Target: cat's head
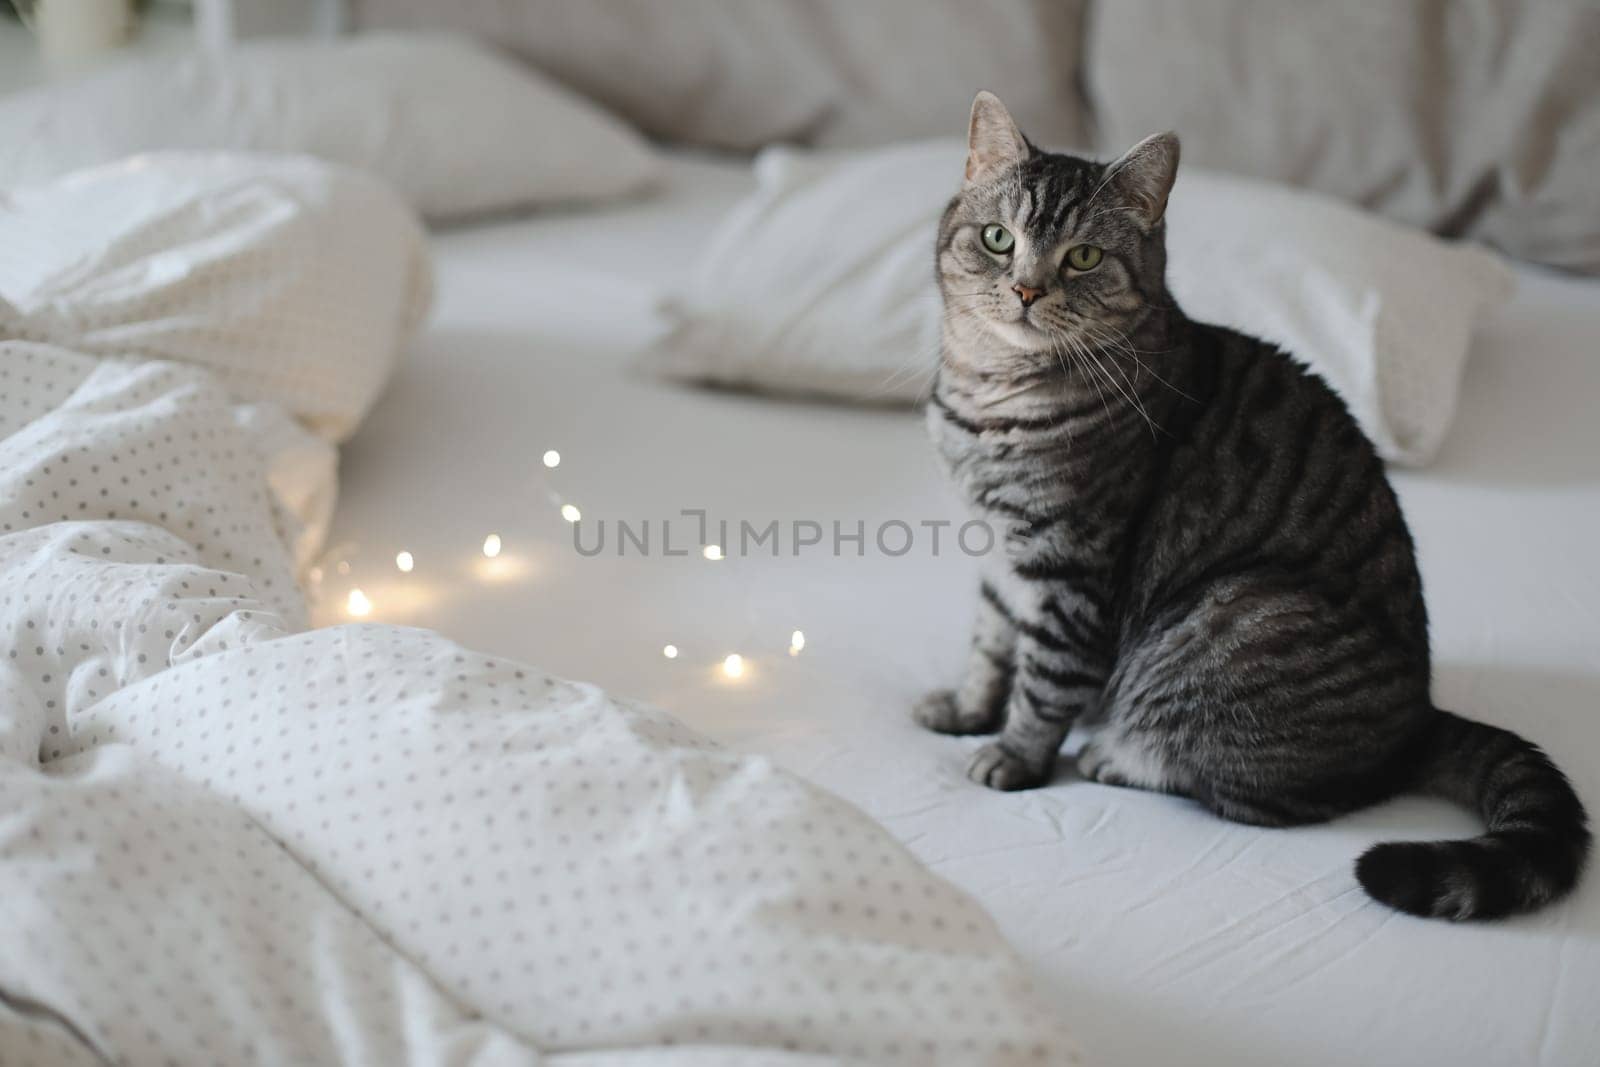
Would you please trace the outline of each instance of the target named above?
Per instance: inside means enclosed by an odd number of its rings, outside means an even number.
[[[1155,303],[1166,303],[1163,217],[1178,163],[1179,142],[1171,132],[1148,137],[1112,163],[1102,163],[1041,151],[1027,141],[997,96],[979,92],[972,108],[965,181],[942,219],[938,244],[937,270],[948,322],[966,335],[1002,342],[994,347],[1024,362],[1034,353],[1071,352],[1075,344],[1098,348],[1115,345],[1138,325]]]

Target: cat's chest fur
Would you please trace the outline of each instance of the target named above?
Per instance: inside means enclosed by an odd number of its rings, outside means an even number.
[[[1129,465],[1106,461],[1114,453],[1127,448],[1114,413],[1091,398],[1088,402],[1063,391],[1032,390],[943,374],[927,412],[928,429],[946,471],[974,515],[990,525],[1014,564],[1067,556],[1086,560],[1109,553],[1129,514],[1132,497]]]

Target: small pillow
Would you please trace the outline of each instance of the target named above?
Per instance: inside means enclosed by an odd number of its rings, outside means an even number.
[[[426,316],[431,294],[431,269],[425,235],[413,213],[387,187],[368,175],[305,157],[215,153],[166,153],[135,157],[0,197],[0,337],[59,345],[87,355],[183,361],[208,366],[240,400],[275,402],[332,441],[348,436],[381,390],[402,347]]]
[[[734,208],[714,236],[683,289],[665,304],[673,330],[650,359],[666,377],[877,402],[909,402],[923,396],[938,360],[940,311],[932,261],[937,217],[958,188],[966,147],[953,140],[919,143],[859,154],[805,154],[789,149],[771,149],[756,162],[760,189]],[[1181,170],[1168,209],[1169,284],[1187,314],[1276,342],[1319,372],[1342,396],[1386,459],[1420,465],[1431,458],[1448,428],[1472,328],[1511,292],[1511,273],[1482,249],[1448,243],[1314,194],[1245,179]]]
[[[521,207],[603,201],[639,190],[658,174],[660,160],[637,133],[574,94],[463,39],[397,35],[334,41],[267,41],[247,43],[219,56],[202,53],[128,61],[80,82],[0,98],[0,189],[33,184],[139,152],[168,149],[220,149],[302,153],[371,171],[386,180],[426,217],[442,219]]]

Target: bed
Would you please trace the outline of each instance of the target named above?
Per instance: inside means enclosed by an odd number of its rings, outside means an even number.
[[[1031,1065],[1077,1062],[1074,1042],[1042,1000],[1030,971],[970,896],[938,877],[865,814],[756,753],[715,744],[665,713],[423,629],[391,625],[350,594],[346,624],[308,629],[301,579],[321,542],[334,491],[335,444],[356,426],[427,307],[432,275],[423,228],[395,193],[369,175],[302,156],[175,152],[143,155],[0,196],[0,900],[0,1062],[20,1064],[170,1063],[783,1064],[866,1062]],[[436,572],[437,558],[421,549],[419,575]]]
[[[1226,824],[1181,800],[1085,783],[1063,768],[1044,790],[999,795],[964,779],[968,743],[918,731],[907,712],[919,692],[955,679],[965,648],[975,562],[946,545],[890,557],[874,549],[872,534],[885,520],[961,522],[915,414],[669,387],[639,372],[640,355],[661,338],[660,300],[729,205],[752,186],[748,165],[678,154],[654,198],[593,212],[553,213],[455,228],[434,237],[438,293],[434,316],[341,460],[342,497],[312,586],[318,623],[346,621],[355,588],[375,619],[436,629],[468,647],[530,663],[661,707],[733,750],[766,756],[864,809],[938,873],[975,896],[1026,959],[1093,1064],[1592,1063],[1600,1050],[1600,879],[1590,876],[1569,901],[1516,921],[1463,927],[1402,917],[1368,900],[1352,878],[1352,860],[1373,840],[1475,833],[1473,819],[1443,804],[1411,797],[1324,826],[1273,832]],[[1517,730],[1552,751],[1593,809],[1600,804],[1600,568],[1591,563],[1600,517],[1600,431],[1590,409],[1600,390],[1600,284],[1520,266],[1518,295],[1475,339],[1455,425],[1432,467],[1394,474],[1418,547],[1431,612],[1440,705]],[[738,538],[739,522],[820,523],[825,544],[805,552],[701,554],[697,510],[711,523],[710,542]],[[617,520],[652,528],[652,552],[618,551]],[[848,538],[833,552],[833,523],[852,535],[859,520],[868,534],[863,555]],[[581,554],[575,533],[592,549],[599,519],[610,527],[603,552]]]

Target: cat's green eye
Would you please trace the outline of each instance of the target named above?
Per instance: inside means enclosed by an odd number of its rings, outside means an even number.
[[[1014,246],[1014,236],[1005,228],[997,224],[990,224],[982,229],[982,238],[984,245],[990,252],[1003,255],[1011,252]]]
[[[1096,246],[1085,244],[1080,244],[1069,249],[1066,258],[1067,265],[1073,270],[1083,272],[1092,270],[1100,264],[1103,258],[1103,250]]]

